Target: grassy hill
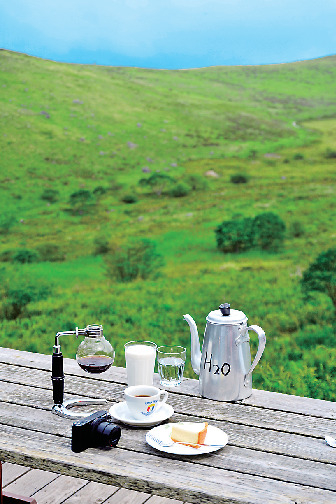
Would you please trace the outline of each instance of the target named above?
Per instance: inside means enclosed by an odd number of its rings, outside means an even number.
[[[335,374],[334,309],[328,297],[319,293],[309,300],[303,297],[300,286],[301,274],[319,253],[335,245],[335,209],[336,57],[281,65],[250,67],[219,67],[174,71],[62,64],[0,50],[0,130],[1,165],[0,269],[2,281],[0,345],[50,353],[55,332],[97,322],[103,324],[106,335],[116,349],[116,364],[124,365],[123,344],[130,339],[150,339],[159,344],[177,342],[190,348],[188,328],[181,315],[191,313],[203,333],[206,314],[224,300],[246,313],[251,324],[260,324],[268,337],[265,353],[254,374],[254,387],[335,399]],[[276,213],[286,224],[286,240],[279,252],[252,250],[242,253],[222,254],[216,246],[214,229],[224,220],[252,217],[266,211]],[[112,250],[132,237],[151,238],[164,261],[159,277],[122,282],[111,279],[105,268]],[[77,342],[68,340],[62,347],[66,355],[74,356]],[[244,175],[247,183],[232,184],[232,175]],[[160,175],[154,185],[147,182],[152,175]],[[186,373],[194,377],[189,363]]]

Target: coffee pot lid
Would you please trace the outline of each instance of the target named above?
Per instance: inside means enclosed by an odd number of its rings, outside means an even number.
[[[239,324],[243,323],[247,321],[247,317],[242,311],[231,309],[229,303],[224,303],[220,305],[218,310],[211,311],[206,318],[207,321],[213,324],[221,324],[219,325],[228,324]]]

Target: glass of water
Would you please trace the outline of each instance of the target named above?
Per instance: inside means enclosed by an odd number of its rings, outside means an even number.
[[[160,385],[167,387],[174,387],[180,385],[182,381],[186,357],[186,348],[179,346],[159,346],[157,350],[158,370],[160,378]]]

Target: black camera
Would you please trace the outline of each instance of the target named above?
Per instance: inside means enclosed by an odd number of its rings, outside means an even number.
[[[90,447],[107,447],[116,446],[121,436],[121,430],[119,426],[115,425],[112,421],[112,417],[105,411],[98,411],[80,420],[73,423],[72,428],[72,440],[71,449],[75,452],[81,452]]]

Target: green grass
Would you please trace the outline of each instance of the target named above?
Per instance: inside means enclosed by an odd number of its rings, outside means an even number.
[[[0,50],[0,121],[1,175],[0,262],[1,286],[0,315],[2,319],[1,346],[51,353],[55,332],[93,323],[103,323],[106,335],[116,349],[116,365],[124,365],[123,344],[130,339],[150,339],[159,343],[186,344],[190,358],[189,329],[182,316],[190,312],[203,334],[206,314],[224,301],[245,312],[251,324],[262,325],[267,335],[266,351],[254,373],[254,386],[289,393],[294,393],[335,400],[336,352],[334,339],[335,315],[331,300],[322,294],[304,300],[300,287],[301,274],[319,253],[335,245],[335,159],[325,157],[327,149],[336,151],[336,57],[290,64],[252,67],[216,67],[192,70],[168,71],[61,64]],[[269,253],[253,250],[238,254],[222,254],[217,250],[214,229],[224,220],[254,216],[266,211],[277,213],[287,226],[285,243],[278,253]],[[154,240],[165,262],[157,280],[139,280],[122,284],[111,281],[106,273],[103,255],[96,255],[97,242],[106,241],[110,246],[126,241],[130,237],[145,237]],[[177,181],[187,182],[190,174],[197,174],[207,185],[180,198],[155,194],[137,183],[157,171],[168,174]],[[61,262],[13,263],[4,259],[19,249],[37,250],[45,243],[58,246],[65,259]],[[31,290],[47,285],[50,293],[26,304],[19,316],[10,321],[4,314],[10,288]],[[72,207],[70,196],[81,189],[89,190],[92,195],[88,205]],[[74,356],[77,342],[69,340],[62,345],[65,355]],[[49,202],[40,197],[48,188],[58,191],[57,201]],[[248,176],[247,184],[233,184],[229,180],[234,173]],[[131,205],[122,201],[124,194],[134,194],[138,200]],[[185,374],[194,377],[189,361]],[[296,238],[291,232],[295,228],[302,230]],[[212,169],[219,177],[207,176]]]

